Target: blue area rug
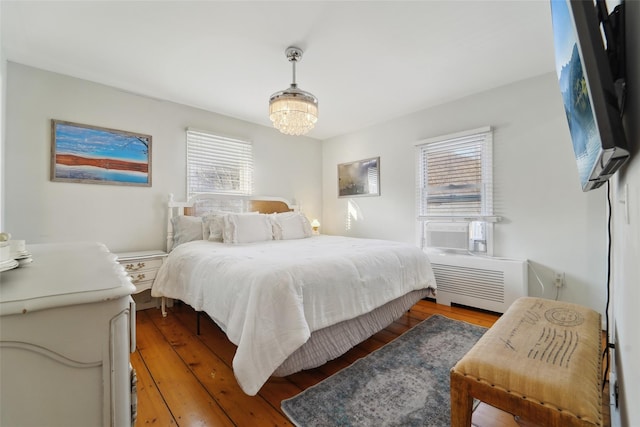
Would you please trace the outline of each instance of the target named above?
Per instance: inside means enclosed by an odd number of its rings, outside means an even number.
[[[449,374],[451,368],[475,343],[488,329],[437,315],[433,315],[388,344],[314,386],[289,399],[282,401],[281,405],[283,410],[295,425],[302,427],[321,426],[450,426],[450,397]]]

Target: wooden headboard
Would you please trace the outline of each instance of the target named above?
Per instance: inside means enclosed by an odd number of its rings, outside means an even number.
[[[296,210],[295,208],[292,208],[288,202],[283,200],[251,199],[249,202],[249,211],[254,212],[256,211],[262,213],[277,213],[288,212]]]
[[[173,235],[172,218],[178,215],[199,216],[203,216],[214,210],[222,211],[239,212],[279,213],[299,210],[298,206],[292,204],[287,200],[283,198],[275,196],[246,196],[205,193],[193,196],[185,202],[175,202],[173,194],[169,194],[167,225],[167,250],[170,249],[173,243]]]

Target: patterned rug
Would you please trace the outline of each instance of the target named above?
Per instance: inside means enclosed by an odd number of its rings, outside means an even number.
[[[282,409],[295,425],[302,427],[321,426],[450,426],[450,399],[449,370],[473,345],[487,329],[434,314],[393,341],[314,386],[281,403]]]

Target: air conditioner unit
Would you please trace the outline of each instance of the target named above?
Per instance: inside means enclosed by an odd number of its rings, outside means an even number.
[[[450,254],[429,254],[429,255],[435,275],[437,287],[436,302],[440,304],[449,305],[454,303],[500,313],[504,313],[509,306],[518,298],[528,294],[527,272],[527,260],[511,260],[481,256]]]
[[[469,246],[469,224],[466,222],[427,222],[425,225],[425,247],[453,250],[468,250]]]

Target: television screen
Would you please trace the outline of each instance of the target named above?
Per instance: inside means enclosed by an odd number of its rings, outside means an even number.
[[[551,6],[555,51],[556,69],[576,160],[582,189],[586,191],[599,187],[625,162],[629,155],[626,144],[612,76],[602,37],[594,3],[591,1],[551,0]]]

